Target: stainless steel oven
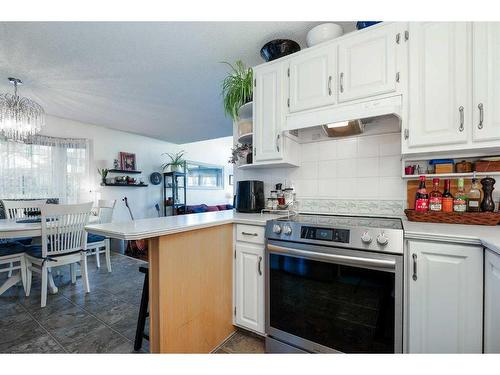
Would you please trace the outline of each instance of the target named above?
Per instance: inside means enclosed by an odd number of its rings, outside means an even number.
[[[370,227],[340,227],[334,223],[302,223],[299,218],[292,222],[276,222],[268,224],[266,256],[266,316],[267,350],[271,352],[295,352],[396,353],[402,353],[403,277],[402,232],[401,237],[396,228],[375,229]],[[368,236],[378,238],[382,232],[388,242],[383,239],[375,244],[368,240]],[[354,239],[364,235],[365,241]],[[401,248],[396,249],[401,239]],[[281,226],[278,234],[276,225]]]

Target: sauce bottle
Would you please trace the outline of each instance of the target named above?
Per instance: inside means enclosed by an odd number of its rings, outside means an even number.
[[[420,180],[420,184],[415,197],[415,211],[418,212],[427,212],[429,208],[429,196],[426,190],[425,181],[425,176],[420,176],[419,179]]]
[[[464,187],[464,179],[459,177],[458,182],[458,187],[453,203],[453,208],[454,212],[466,212],[467,206],[467,195],[465,194]]]
[[[442,197],[442,211],[445,212],[453,212],[453,197],[450,191],[450,179],[445,179],[444,184],[444,191]]]
[[[478,212],[482,209],[480,209],[481,193],[480,187],[477,179],[474,172],[474,175],[472,181],[472,185],[470,190],[468,194],[467,209],[467,211],[472,212]]]
[[[439,190],[439,178],[434,178],[433,181],[433,189],[430,194],[429,197],[429,210],[435,212],[440,212],[442,209],[442,194]]]

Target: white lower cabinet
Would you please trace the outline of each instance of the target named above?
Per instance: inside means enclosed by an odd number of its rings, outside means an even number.
[[[482,353],[483,283],[483,248],[477,246],[415,240],[408,240],[407,278],[408,304],[408,352],[413,353]]]
[[[265,260],[264,257],[264,244],[257,244],[237,241],[235,247],[235,265],[234,269],[235,273],[234,277],[235,281],[234,300],[235,308],[235,324],[262,334],[264,334],[265,330],[264,279]]]
[[[500,268],[500,255],[486,248],[485,254],[484,281],[485,281],[484,304],[484,353],[500,353]]]

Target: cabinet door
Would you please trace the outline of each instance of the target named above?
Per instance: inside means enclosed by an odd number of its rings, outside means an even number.
[[[235,295],[236,301],[235,305],[236,309],[236,324],[264,334],[264,247],[261,245],[245,244],[237,242],[236,247],[236,291]]]
[[[485,274],[485,284],[484,317],[485,321],[484,326],[484,353],[500,353],[500,277],[500,255],[490,250],[485,250],[485,266],[484,270]]]
[[[291,58],[289,70],[290,76],[290,112],[295,112],[314,108],[334,104],[335,102],[335,90],[334,86],[335,66],[335,46],[329,45],[322,48],[318,48]]]
[[[483,250],[479,247],[420,241],[409,241],[409,269],[407,273],[409,289],[409,301],[408,348],[410,353],[482,353],[482,321],[483,279],[482,275],[483,265]]]
[[[473,24],[473,57],[474,61],[473,78],[474,85],[473,100],[473,141],[491,141],[500,140],[500,29],[500,23],[495,22],[489,23],[479,22]]]
[[[339,102],[343,102],[396,91],[396,25],[394,24],[374,30],[371,30],[340,42],[338,47],[339,61]]]
[[[253,118],[254,134],[254,151],[255,161],[262,161],[282,159],[282,145],[281,132],[283,127],[284,117],[284,79],[285,69],[283,63],[274,63],[254,70],[255,77]]]
[[[470,23],[425,22],[419,23],[410,23],[409,30],[409,147],[444,145],[449,144],[461,144],[467,142],[471,119],[470,76],[470,62],[471,58],[470,43]]]

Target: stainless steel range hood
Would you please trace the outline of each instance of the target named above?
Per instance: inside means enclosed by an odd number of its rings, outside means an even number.
[[[332,106],[321,109],[310,110],[306,112],[294,113],[287,115],[286,122],[286,130],[293,130],[302,129],[320,126],[337,123],[374,118],[381,116],[393,115],[401,119],[402,107],[402,97],[399,95],[390,97],[351,104],[339,105]]]

